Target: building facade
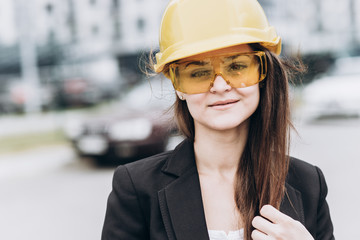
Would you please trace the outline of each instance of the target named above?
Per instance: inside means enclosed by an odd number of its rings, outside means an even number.
[[[158,43],[159,29],[162,13],[168,3],[168,0],[35,0],[31,1],[23,0],[1,0],[0,5],[0,50],[5,48],[14,47],[19,43],[18,38],[24,35],[24,31],[33,37],[35,46],[38,50],[40,62],[51,64],[78,66],[78,71],[87,72],[96,66],[96,61],[109,63],[114,60],[120,62],[120,66],[135,65],[135,61],[139,53],[157,49]],[[283,40],[284,52],[290,53],[299,51],[303,53],[332,52],[351,51],[352,48],[359,46],[360,16],[355,13],[360,12],[360,0],[292,0],[259,0],[263,7],[271,24],[275,26]],[[19,61],[19,58],[10,57],[11,61]],[[25,28],[18,27],[22,24],[27,24]],[[14,50],[13,54],[19,54]],[[62,72],[72,72],[66,70]]]

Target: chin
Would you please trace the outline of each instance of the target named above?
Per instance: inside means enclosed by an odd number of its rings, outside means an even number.
[[[235,119],[232,121],[228,119],[225,119],[227,120],[214,122],[208,126],[210,127],[208,128],[214,129],[212,130],[225,131],[234,130],[242,127],[243,126],[247,126],[248,124],[248,119],[244,119],[238,120],[240,119],[235,120]]]

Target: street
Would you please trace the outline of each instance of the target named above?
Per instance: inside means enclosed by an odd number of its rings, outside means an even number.
[[[1,193],[0,202],[0,239],[9,240],[17,240],[21,239],[32,240],[96,240],[100,239],[107,198],[111,188],[111,181],[114,167],[97,167],[88,159],[79,160],[68,146],[56,146],[49,149],[39,149],[15,155],[0,156],[0,189]],[[360,223],[358,216],[360,212],[357,207],[357,203],[360,202],[360,193],[357,186],[360,181],[360,119],[346,119],[344,120],[326,120],[320,122],[295,124],[300,136],[292,135],[293,145],[291,149],[292,155],[319,166],[325,174],[329,189],[328,199],[335,228],[335,238],[340,239],[360,239],[360,233],[356,230]]]
[[[327,199],[330,206],[331,215],[334,225],[336,239],[360,239],[360,232],[356,230],[360,225],[360,221],[358,217],[360,211],[357,204],[360,202],[360,192],[358,186],[360,182],[360,123],[359,119],[349,119],[345,120],[332,120],[315,122],[309,125],[302,125],[297,128],[300,137],[293,137],[292,155],[318,166],[319,166],[325,175],[329,191]]]
[[[0,225],[2,230],[0,232],[0,239],[12,240],[25,239],[29,240],[36,239],[52,239],[56,240],[73,239],[100,239],[100,235],[106,204],[107,197],[111,188],[111,180],[113,168],[97,168],[89,162],[77,160],[74,155],[68,149],[61,148],[51,149],[47,152],[41,152],[48,164],[35,158],[27,159],[37,166],[36,170],[29,164],[27,165],[28,171],[20,167],[20,174],[8,175],[2,176],[0,180],[1,197],[0,202]],[[64,157],[62,163],[59,160],[59,156]],[[8,168],[9,171],[13,171],[13,168]],[[21,161],[19,158],[15,161]]]

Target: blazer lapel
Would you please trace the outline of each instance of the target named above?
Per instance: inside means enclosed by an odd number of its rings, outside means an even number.
[[[193,147],[193,143],[186,139],[176,148],[171,156],[162,170],[164,173],[177,177],[167,185],[167,186],[158,192],[159,203],[162,217],[169,240],[209,239],[204,212],[199,179],[196,166]],[[280,207],[280,211],[305,225],[304,212],[301,193],[286,182],[286,193]]]
[[[280,207],[280,211],[296,220],[300,221],[304,226],[305,222],[304,211],[303,206],[302,197],[300,192],[287,183],[285,184],[286,188],[286,191]]]
[[[169,239],[185,240],[192,239],[209,239],[204,212],[201,193],[199,178],[196,168],[193,145],[190,141],[186,140],[174,150],[173,156],[169,159],[167,164],[163,169],[163,173],[179,176],[164,188],[158,192],[161,213],[167,233]]]

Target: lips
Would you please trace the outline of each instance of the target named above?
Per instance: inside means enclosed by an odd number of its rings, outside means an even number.
[[[210,107],[225,106],[233,104],[238,102],[240,100],[232,99],[228,99],[230,100],[218,101],[213,103],[208,106]]]

